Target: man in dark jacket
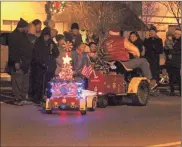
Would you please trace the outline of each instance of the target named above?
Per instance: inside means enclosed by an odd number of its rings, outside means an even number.
[[[36,83],[34,87],[36,92],[34,96],[34,98],[35,102],[39,103],[42,98],[43,94],[45,93],[45,89],[47,85],[47,84],[55,74],[56,66],[56,59],[59,55],[59,51],[56,44],[55,44],[53,40],[51,40],[51,30],[49,27],[45,27],[42,32],[40,37],[36,40],[34,47],[33,56],[33,61],[36,67]]]
[[[68,41],[72,43],[73,45],[73,50],[72,48],[73,51],[77,49],[82,42],[82,37],[80,33],[79,32],[79,25],[77,23],[73,23],[71,27],[71,32],[64,32],[65,40],[66,41]]]
[[[155,27],[151,27],[150,32],[150,37],[147,41],[147,42],[148,43],[144,42],[145,50],[146,53],[145,54],[146,58],[148,61],[150,65],[151,70],[153,79],[157,82],[159,81],[159,73],[160,69],[159,67],[160,61],[159,63],[160,59],[160,54],[164,53],[163,52],[163,46],[162,39],[158,37],[156,33],[157,33],[157,29]]]
[[[176,28],[173,40],[173,49],[169,50],[169,52],[168,59],[166,63],[168,71],[169,76],[170,88],[170,95],[173,96],[175,95],[174,90],[174,84],[178,84],[180,93],[181,96],[181,77],[180,73],[181,67],[181,30],[177,29]]]
[[[32,56],[32,52],[30,42],[29,44],[28,38],[26,34],[28,24],[25,20],[21,18],[16,28],[9,36],[9,59],[8,63],[9,65],[9,69],[11,69],[12,81],[12,85],[13,93],[15,96],[15,97],[16,102],[14,103],[21,105],[25,103],[28,95],[29,81],[29,70]]]

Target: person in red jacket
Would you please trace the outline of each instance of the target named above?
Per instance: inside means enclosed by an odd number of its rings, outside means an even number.
[[[150,82],[150,84],[151,88],[152,88],[156,87],[156,83],[153,79],[152,81],[152,75],[150,69],[149,64],[145,58],[138,58],[140,57],[140,53],[138,48],[128,41],[128,39],[123,37],[123,32],[117,29],[110,29],[109,32],[109,34],[107,38],[103,43],[103,47],[106,53],[107,51],[108,55],[108,59],[106,60],[113,61],[121,61],[127,68],[132,69],[140,68],[143,74]],[[130,59],[128,54],[132,54],[135,58],[134,59]]]

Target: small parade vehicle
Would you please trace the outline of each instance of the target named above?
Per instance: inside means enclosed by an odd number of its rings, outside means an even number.
[[[97,101],[96,93],[88,90],[84,90],[83,87],[83,82],[81,81],[61,81],[57,79],[53,79],[55,80],[51,81],[47,90],[47,96],[45,100],[45,103],[44,108],[46,112],[46,113],[51,114],[54,109],[65,110],[73,110],[80,111],[82,115],[85,115],[87,111],[87,110],[94,111],[95,111],[96,107]]]
[[[116,105],[125,103],[133,105],[145,106],[148,102],[149,98],[149,91],[150,93],[149,84],[147,78],[142,76],[140,73],[139,69],[134,70],[126,68],[122,62],[117,61],[110,63],[108,61],[108,65],[109,64],[116,67],[120,69],[119,71],[111,69],[108,72],[104,71],[97,71],[90,77],[89,82],[89,90],[93,90],[93,91],[97,92],[98,100],[98,107],[102,107],[103,108],[107,106],[109,101]]]
[[[86,113],[88,109],[92,111],[94,111],[97,106],[97,97],[95,92],[94,91],[84,90],[84,80],[80,79],[73,78],[73,74],[72,67],[70,63],[71,58],[66,53],[66,57],[63,57],[64,63],[64,65],[59,75],[59,76],[54,77],[49,83],[47,88],[46,89],[46,95],[44,99],[44,103],[43,108],[44,109],[46,113],[51,114],[54,109],[65,110],[75,110],[80,111],[82,115],[86,115]]]

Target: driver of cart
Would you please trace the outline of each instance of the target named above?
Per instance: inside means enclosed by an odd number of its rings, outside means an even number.
[[[152,75],[150,69],[149,64],[145,58],[138,58],[140,57],[140,53],[138,48],[136,46],[129,42],[127,38],[123,37],[123,31],[121,31],[118,29],[110,29],[108,33],[108,37],[107,38],[103,43],[103,47],[104,51],[108,53],[109,55],[107,59],[105,60],[112,61],[121,61],[123,65],[127,68],[132,69],[140,68],[144,76],[149,80],[151,89],[153,89],[157,85],[155,80],[152,80]],[[130,59],[128,54],[132,54],[135,58],[134,59]]]
[[[74,74],[74,75],[79,76],[81,76],[81,72],[83,68],[85,65],[88,66],[89,66],[90,63],[89,62],[88,55],[85,51],[84,53],[85,48],[85,44],[83,43],[81,43],[78,48],[74,51],[72,51],[72,63]]]

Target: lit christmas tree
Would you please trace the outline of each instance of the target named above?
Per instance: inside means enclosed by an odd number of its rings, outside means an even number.
[[[82,91],[84,86],[84,82],[82,81],[75,81],[73,77],[73,72],[71,62],[71,58],[69,56],[69,51],[72,46],[69,42],[65,44],[64,48],[66,52],[65,55],[65,57],[63,57],[63,69],[62,67],[60,74],[59,72],[59,77],[53,78],[51,82],[50,83],[50,87],[48,89],[48,97],[51,98],[69,97],[73,97],[82,98]]]

